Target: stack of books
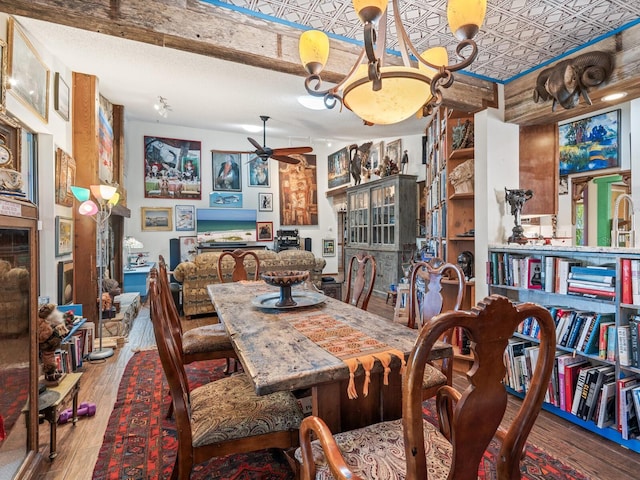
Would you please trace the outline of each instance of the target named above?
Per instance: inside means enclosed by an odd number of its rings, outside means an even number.
[[[616,288],[615,284],[616,276],[616,271],[614,266],[577,266],[570,266],[570,270],[567,282],[567,293],[570,295],[584,296],[585,297],[614,301],[616,296]]]

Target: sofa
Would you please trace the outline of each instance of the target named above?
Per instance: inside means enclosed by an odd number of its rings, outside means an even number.
[[[207,291],[207,285],[219,282],[218,273],[218,259],[222,252],[206,252],[198,255],[191,261],[179,263],[173,271],[173,275],[176,281],[182,284],[182,306],[185,317],[216,313]],[[253,250],[259,258],[260,264],[260,271],[292,271],[301,270],[310,272],[310,280],[320,289],[322,278],[322,272],[326,264],[325,260],[321,258],[316,258],[312,252],[301,250],[286,250],[278,252],[270,250]],[[223,259],[222,272],[226,281],[230,281],[231,273],[235,264],[231,256]],[[245,264],[250,279],[255,274],[255,263],[252,257],[247,257]]]

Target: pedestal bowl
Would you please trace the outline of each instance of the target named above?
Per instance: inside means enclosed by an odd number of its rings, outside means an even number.
[[[297,304],[293,299],[291,292],[291,287],[305,281],[309,276],[309,271],[293,271],[271,272],[268,271],[261,274],[262,279],[268,284],[275,286],[280,287],[280,296],[279,301],[274,305],[277,307],[283,307],[294,306]]]

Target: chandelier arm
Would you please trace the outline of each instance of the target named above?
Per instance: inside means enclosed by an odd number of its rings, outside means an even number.
[[[377,39],[375,55],[379,62],[379,66],[384,66],[385,55],[386,47],[387,25],[388,13],[388,7],[384,12],[382,16],[379,20],[378,27],[378,39]]]
[[[377,36],[375,27],[372,22],[367,22],[364,26],[364,48],[369,64],[377,62],[375,48]]]
[[[326,103],[326,96],[329,95],[337,99],[342,103],[342,97],[337,92],[341,90],[342,86],[354,75],[362,62],[366,54],[365,49],[362,49],[354,64],[349,71],[341,81],[329,89],[325,90],[320,90],[322,83],[322,77],[318,74],[311,74],[305,78],[305,88],[310,95],[318,97],[325,97],[325,105]],[[317,83],[312,88],[311,83],[315,81]]]
[[[393,0],[392,3],[394,11],[394,17],[395,25],[399,47],[404,66],[411,67],[411,63],[407,48],[409,46],[412,52],[417,58],[418,56],[408,36],[401,18],[397,0]]]

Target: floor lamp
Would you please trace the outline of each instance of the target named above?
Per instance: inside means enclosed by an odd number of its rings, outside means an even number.
[[[78,210],[81,215],[90,216],[96,223],[96,258],[98,261],[98,289],[99,319],[98,324],[99,332],[99,346],[98,350],[94,350],[89,356],[90,360],[106,359],[114,354],[113,348],[103,348],[103,312],[102,297],[104,270],[104,265],[106,254],[106,248],[108,232],[108,219],[111,215],[112,207],[118,203],[119,199],[119,195],[116,187],[108,185],[91,185],[89,189],[81,187],[72,186],[71,189],[73,194],[76,199],[82,202]],[[91,194],[95,199],[95,201],[91,199]]]

